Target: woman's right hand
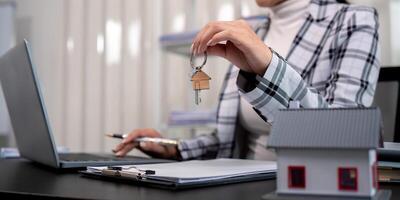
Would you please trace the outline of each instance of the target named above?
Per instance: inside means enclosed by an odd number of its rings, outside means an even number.
[[[208,54],[223,57],[242,70],[248,72],[254,73],[263,76],[265,73],[272,59],[272,52],[264,42],[257,35],[249,24],[244,20],[236,20],[234,21],[217,21],[208,23],[205,27],[201,29],[194,39],[191,50],[195,55],[202,55],[206,50]]]
[[[150,156],[159,158],[172,159],[178,159],[178,155],[179,153],[177,147],[173,146],[166,146],[155,143],[149,142],[144,142],[136,143],[135,140],[140,137],[155,137],[159,138],[162,137],[160,133],[153,129],[137,129],[129,133],[127,137],[123,139],[121,143],[114,148],[113,151],[116,156],[122,157],[126,155],[130,151],[135,148],[140,150]]]

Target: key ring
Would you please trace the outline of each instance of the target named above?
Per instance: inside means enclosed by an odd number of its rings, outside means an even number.
[[[190,64],[192,68],[193,69],[197,71],[201,70],[202,67],[206,64],[207,60],[207,53],[208,52],[204,51],[204,58],[205,56],[203,63],[199,66],[195,66],[194,59],[194,54],[192,51],[190,59]]]

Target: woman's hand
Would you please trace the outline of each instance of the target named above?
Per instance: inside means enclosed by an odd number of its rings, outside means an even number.
[[[135,148],[137,148],[150,156],[154,157],[170,159],[178,159],[178,151],[176,147],[160,145],[160,144],[149,142],[145,142],[135,143],[135,139],[141,137],[163,137],[156,130],[152,129],[136,129],[129,134],[120,144],[116,146],[113,150],[116,156],[120,156],[121,157],[126,155],[130,151]]]
[[[251,72],[263,76],[272,58],[272,52],[256,34],[245,20],[237,20],[235,21],[230,21],[226,22],[218,21],[209,23],[198,33],[193,42],[191,50],[195,54],[202,54],[205,50],[210,55],[214,55],[222,57],[230,61],[230,62],[246,72]],[[221,44],[221,42],[226,42],[225,44]]]

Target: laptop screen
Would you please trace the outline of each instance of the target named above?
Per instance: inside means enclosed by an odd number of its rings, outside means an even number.
[[[49,128],[45,106],[41,97],[40,88],[37,79],[34,66],[30,56],[29,43],[25,41],[10,50],[0,58],[0,78],[1,84],[8,109],[18,148],[22,157],[44,164],[49,165],[54,167],[58,167],[58,156],[55,152],[55,147],[51,133]]]

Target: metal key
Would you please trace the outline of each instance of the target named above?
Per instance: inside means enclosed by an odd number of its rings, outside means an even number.
[[[199,94],[201,90],[209,89],[209,81],[211,78],[205,73],[200,69],[201,70],[196,71],[192,77],[191,79],[192,83],[192,86],[195,92],[195,102],[197,106],[201,101]]]
[[[200,91],[201,90],[195,90],[195,104],[198,105],[199,105],[199,104],[201,101],[201,99],[199,95]]]

